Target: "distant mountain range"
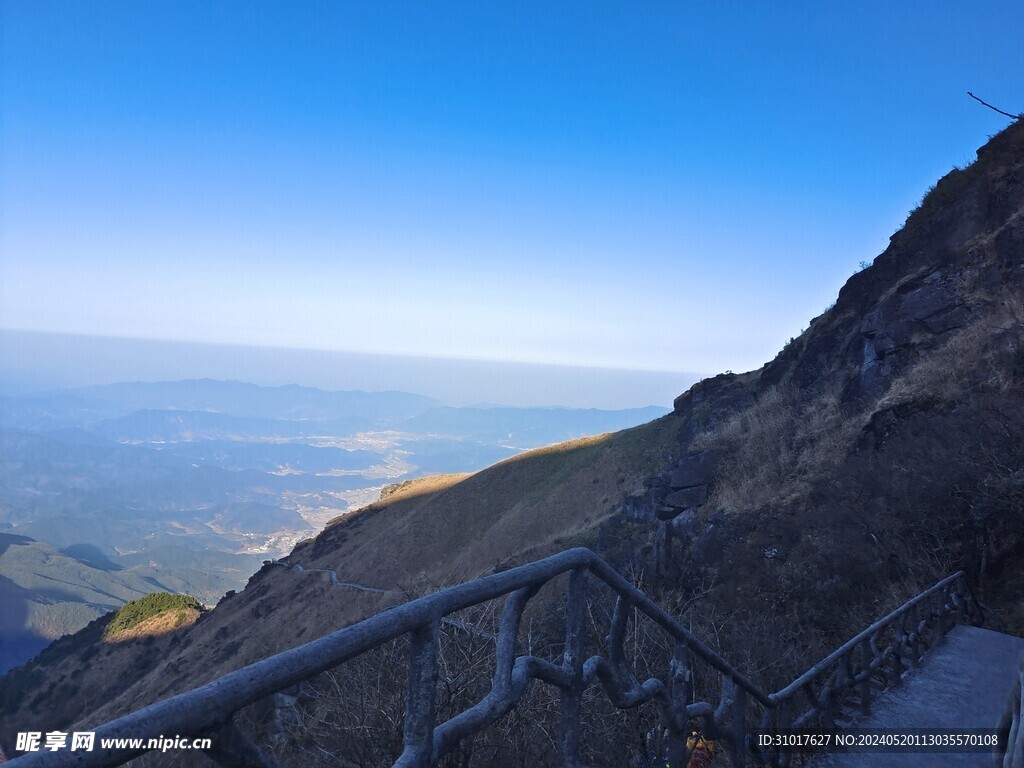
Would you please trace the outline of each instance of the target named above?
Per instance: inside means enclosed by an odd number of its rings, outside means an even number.
[[[332,392],[301,386],[263,387],[242,382],[197,379],[177,382],[133,382],[86,387],[42,395],[0,398],[0,420],[4,426],[34,430],[50,430],[99,424],[138,412],[157,411],[208,413],[211,421],[203,424],[217,424],[215,416],[225,417],[223,424],[237,426],[247,419],[250,427],[260,424],[272,434],[283,426],[274,422],[334,423],[349,431],[391,426],[441,404],[429,398],[404,392]]]
[[[448,407],[432,399],[404,392],[329,392],[302,386],[262,387],[240,382],[205,380],[112,384],[32,396],[0,399],[0,530],[10,539],[0,558],[5,610],[20,618],[0,645],[0,668],[27,659],[47,640],[78,629],[101,612],[153,589],[189,592],[212,604],[229,589],[238,589],[263,558],[285,555],[298,541],[315,533],[329,520],[375,500],[384,485],[429,474],[475,471],[529,448],[635,425],[666,413],[664,407],[609,411],[558,408]],[[33,579],[49,579],[66,586],[57,599],[35,589]]]

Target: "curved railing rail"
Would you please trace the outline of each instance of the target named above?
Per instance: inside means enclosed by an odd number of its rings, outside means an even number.
[[[212,738],[208,754],[223,767],[281,768],[277,760],[253,744],[233,723],[236,714],[247,706],[333,668],[391,640],[407,635],[411,643],[404,729],[404,748],[394,766],[420,768],[436,764],[465,738],[496,722],[514,707],[535,679],[560,689],[558,760],[564,766],[579,766],[580,726],[583,692],[597,681],[617,708],[623,709],[654,702],[667,739],[666,763],[672,768],[687,764],[686,741],[692,721],[699,722],[705,735],[724,744],[735,767],[754,761],[764,765],[787,766],[789,753],[759,751],[748,736],[750,722],[769,732],[799,727],[831,715],[847,691],[860,690],[864,709],[870,706],[871,677],[886,673],[892,682],[953,624],[967,620],[975,605],[962,573],[952,575],[864,631],[776,694],[768,695],[686,629],[589,549],[575,548],[530,564],[478,579],[396,606],[358,623],[237,670],[200,687],[162,701],[96,728],[94,750],[29,753],[10,762],[17,768],[120,765],[149,750],[103,748],[103,740],[130,738],[146,742],[166,734]],[[507,595],[495,642],[496,667],[491,689],[478,703],[442,723],[435,723],[438,638],[441,625],[450,614]],[[515,655],[525,605],[544,585],[563,574],[568,574],[564,647],[561,665],[532,655]],[[673,650],[665,677],[639,681],[628,663],[624,646],[628,624],[635,611],[646,616],[671,639]],[[617,597],[603,654],[584,658],[587,581],[592,577],[607,585]],[[700,662],[719,672],[721,689],[717,702],[695,701],[693,662]],[[793,717],[802,696],[810,705]]]

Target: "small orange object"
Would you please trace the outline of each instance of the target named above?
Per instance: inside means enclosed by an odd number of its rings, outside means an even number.
[[[704,738],[700,731],[694,730],[687,742],[687,750],[690,756],[689,760],[687,764],[687,768],[709,768],[718,752],[719,748],[715,742]]]

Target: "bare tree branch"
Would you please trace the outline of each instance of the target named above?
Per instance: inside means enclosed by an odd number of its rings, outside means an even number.
[[[983,105],[993,110],[998,113],[1016,120],[1020,119],[1024,119],[1024,113],[1017,114],[1015,115],[1004,111],[986,102],[973,94],[969,90],[966,94]]]

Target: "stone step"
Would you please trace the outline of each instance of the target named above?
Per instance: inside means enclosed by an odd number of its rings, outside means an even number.
[[[915,729],[994,728],[998,723],[1015,678],[1018,658],[1024,651],[1024,639],[977,627],[959,626],[952,629],[943,642],[927,655],[919,667],[908,672],[901,685],[887,690],[876,699],[872,714],[852,721],[853,728],[898,730]],[[994,768],[995,764],[994,752],[952,753],[852,752],[817,755],[807,765],[813,768],[868,768],[879,766],[886,768],[945,768],[954,766]]]

